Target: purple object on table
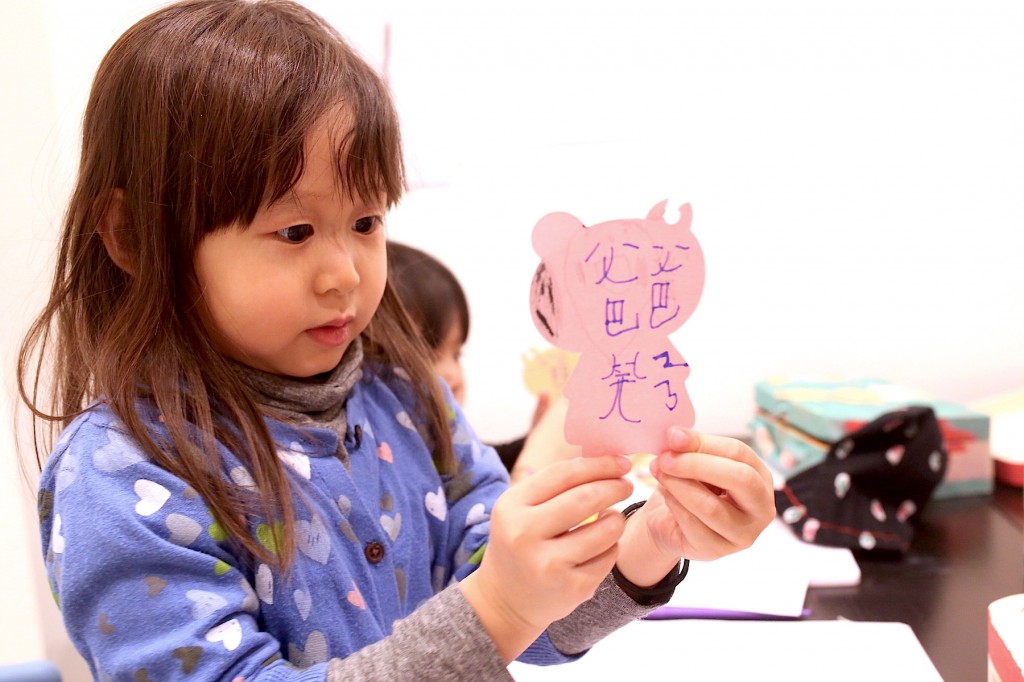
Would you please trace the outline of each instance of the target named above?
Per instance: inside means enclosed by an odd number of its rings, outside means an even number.
[[[785,616],[708,608],[677,607],[671,606],[662,606],[647,615],[645,619],[650,620],[681,619],[708,619],[731,620],[798,620],[811,614],[810,609],[804,609],[800,617]]]

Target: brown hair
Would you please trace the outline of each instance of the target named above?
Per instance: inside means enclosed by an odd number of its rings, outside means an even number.
[[[385,84],[332,27],[312,12],[286,0],[186,0],[154,12],[127,30],[105,56],[95,77],[84,117],[79,175],[64,221],[49,301],[24,338],[17,363],[20,395],[33,413],[36,460],[40,467],[56,432],[98,400],[108,404],[149,457],[199,491],[224,529],[257,558],[286,567],[294,555],[294,510],[287,480],[259,407],[204,333],[193,257],[205,235],[233,224],[249,225],[262,204],[283,197],[302,173],[305,135],[319,118],[340,106],[352,128],[338,144],[336,161],[342,186],[353,197],[385,196],[389,207],[398,202],[405,184],[397,113]],[[366,356],[388,365],[400,364],[409,376],[442,473],[453,469],[452,445],[443,400],[427,354],[393,292],[386,286],[381,305],[363,336]],[[113,195],[122,197],[123,221],[116,240],[132,261],[133,277],[114,264],[96,230]],[[224,443],[250,470],[259,492],[258,499],[224,478],[215,442]],[[250,514],[284,522],[279,557],[267,552],[249,532]],[[150,402],[160,412],[170,439],[154,435],[142,415],[140,401]]]
[[[389,241],[387,246],[388,270],[388,280],[416,324],[429,347],[436,351],[454,323],[459,322],[462,333],[461,339],[464,344],[469,336],[470,322],[468,302],[463,288],[451,270],[434,257],[423,251],[399,242]]]

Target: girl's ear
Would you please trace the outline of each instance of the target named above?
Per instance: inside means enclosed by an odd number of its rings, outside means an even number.
[[[125,202],[125,194],[123,189],[116,188],[108,191],[105,195],[98,197],[95,204],[99,214],[96,231],[112,261],[122,270],[130,276],[135,276],[136,270],[134,260],[125,240],[124,235],[127,226]]]

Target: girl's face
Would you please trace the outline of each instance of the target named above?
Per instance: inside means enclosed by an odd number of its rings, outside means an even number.
[[[449,325],[447,333],[434,350],[434,370],[449,386],[455,399],[460,405],[464,405],[466,387],[464,381],[463,369],[460,361],[464,335],[461,323],[456,319]]]
[[[367,326],[382,299],[386,275],[386,240],[383,201],[352,201],[339,186],[334,159],[334,142],[338,139],[338,116],[324,116],[306,138],[304,171],[294,188],[277,202],[261,207],[250,227],[231,225],[205,236],[196,251],[196,267],[207,326],[222,353],[244,364],[271,373],[295,377],[308,377],[334,369],[350,344]]]

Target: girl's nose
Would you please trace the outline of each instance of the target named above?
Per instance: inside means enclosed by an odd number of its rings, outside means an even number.
[[[341,245],[332,245],[331,251],[322,258],[319,264],[314,285],[317,294],[328,294],[334,292],[343,294],[347,293],[356,287],[360,281],[356,260],[353,253]]]

